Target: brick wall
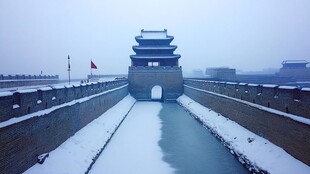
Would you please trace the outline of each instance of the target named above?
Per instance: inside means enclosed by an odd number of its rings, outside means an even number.
[[[279,92],[273,88],[269,89],[270,88],[255,87],[255,85],[235,84],[228,84],[230,90],[221,91],[221,84],[217,84],[214,82],[207,83],[202,81],[198,82],[185,81],[184,94],[188,96],[197,102],[217,112],[218,112],[260,136],[265,138],[282,148],[296,158],[310,166],[310,126],[276,114],[268,112],[235,100],[229,98],[214,94],[197,90],[187,87],[188,86],[201,89],[208,91],[216,91],[225,95],[239,97],[242,95],[243,99],[251,102],[254,97],[257,101],[262,98],[256,98],[252,95],[256,95],[257,92],[261,93],[259,96],[266,92],[265,98],[269,97],[270,101],[274,101],[274,94],[279,94],[279,98],[281,99],[285,97],[292,98],[291,94],[295,94],[293,93]],[[239,91],[236,91],[235,87],[239,87]],[[249,91],[245,94],[243,91]],[[283,95],[287,93],[287,96]],[[262,101],[260,102],[267,103]],[[284,99],[283,103],[285,103]]]
[[[44,91],[40,94],[38,91],[27,93],[18,93],[21,99],[20,102],[21,106],[20,111],[16,113],[15,117],[21,117],[27,111],[27,107],[31,106],[31,112],[39,111],[45,108],[45,103],[47,103],[47,107],[54,106],[89,96],[93,98],[83,102],[77,102],[70,106],[65,106],[55,110],[45,115],[35,117],[13,124],[0,128],[0,164],[1,172],[6,173],[21,173],[36,163],[38,155],[43,153],[50,152],[87,124],[113,106],[128,94],[128,86],[112,91],[105,93],[102,92],[128,84],[128,81],[118,81],[116,82],[108,82],[76,87],[71,87],[59,89],[55,89]],[[12,96],[2,97],[1,107],[8,108],[2,104],[4,103],[10,103],[7,101],[12,101]],[[42,103],[37,104],[37,99],[41,96]],[[52,96],[57,98],[52,101]],[[13,104],[7,104],[9,108]],[[43,103],[42,107],[36,105],[40,105]],[[99,95],[92,96],[92,95],[97,94]]]
[[[220,82],[216,81],[194,80],[184,80],[184,84],[198,88],[232,97],[264,106],[288,113],[301,116],[306,118],[310,118],[310,88],[304,88],[300,89],[296,87],[281,86],[275,85],[270,85],[252,84],[242,83]]]

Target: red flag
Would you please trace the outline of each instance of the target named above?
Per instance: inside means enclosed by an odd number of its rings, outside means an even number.
[[[97,69],[97,67],[91,60],[91,69]]]

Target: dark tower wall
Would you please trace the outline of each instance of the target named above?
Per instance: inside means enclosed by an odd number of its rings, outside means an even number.
[[[170,100],[175,100],[183,94],[183,82],[182,71],[181,67],[129,67],[129,72],[128,76],[129,80],[129,91],[132,96],[138,100],[151,100],[151,91],[154,86],[158,85],[162,87],[163,91],[162,96],[163,94],[163,100],[167,101]]]

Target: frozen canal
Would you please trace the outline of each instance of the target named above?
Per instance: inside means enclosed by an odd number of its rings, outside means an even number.
[[[202,126],[181,107],[175,103],[143,102],[137,102],[123,123],[117,131],[90,171],[90,173],[133,173],[137,174],[142,173],[249,173],[212,134]]]

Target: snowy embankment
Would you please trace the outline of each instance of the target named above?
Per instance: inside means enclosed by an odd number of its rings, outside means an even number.
[[[53,173],[57,174],[62,173],[85,173],[93,162],[93,160],[101,151],[113,135],[116,130],[126,116],[129,112],[135,102],[135,99],[128,95],[122,100],[99,117],[80,130],[62,144],[56,149],[49,153],[49,156],[41,166],[41,164],[37,164],[27,170],[25,173],[33,174],[36,173]]]
[[[235,154],[238,158],[240,162],[244,164],[248,167],[250,171],[257,172],[260,170],[271,173],[288,174],[296,173],[301,174],[310,174],[310,167],[296,159],[286,152],[281,148],[277,146],[265,139],[255,134],[236,123],[221,115],[215,112],[210,109],[203,106],[183,94],[182,96],[177,99],[178,103],[184,107],[188,111],[196,118],[200,121],[226,145],[231,151],[231,153]]]

